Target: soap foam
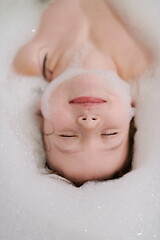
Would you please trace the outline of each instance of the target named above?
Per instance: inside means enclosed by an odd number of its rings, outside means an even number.
[[[104,88],[106,88],[106,92],[108,89],[112,94],[112,92],[118,95],[122,100],[124,105],[128,112],[128,116],[129,120],[130,121],[134,115],[134,108],[131,107],[131,95],[130,88],[129,84],[121,79],[115,72],[107,70],[88,70],[76,68],[70,68],[72,69],[68,69],[59,76],[49,83],[42,96],[42,113],[45,118],[51,120],[53,114],[52,114],[54,106],[54,103],[50,104],[49,100],[54,92],[58,86],[66,81],[69,81],[73,79],[71,78],[75,78],[81,76],[86,76],[84,75],[90,76],[92,81],[92,76],[96,76],[100,78],[105,80],[104,84]]]
[[[160,182],[160,150],[159,146],[160,126],[160,113],[159,109],[160,99],[160,63],[158,59],[156,69],[142,77],[138,84],[138,90],[136,116],[136,123],[138,130],[135,139],[134,170],[118,180],[102,182],[89,182],[78,189],[54,178],[53,175],[45,174],[45,159],[40,132],[36,115],[36,103],[46,85],[42,79],[18,76],[10,72],[10,65],[17,48],[33,35],[32,29],[36,28],[43,4],[39,4],[38,0],[2,0],[0,11],[1,43],[0,50],[1,54],[0,63],[1,68],[0,89],[0,107],[1,113],[0,124],[1,128],[0,135],[0,220],[0,240],[103,240],[160,240],[160,192],[159,188]],[[128,0],[119,1],[110,0],[116,7],[126,21],[134,27],[140,37],[152,47],[157,56],[160,56],[160,34],[158,30],[160,18],[160,0],[140,0],[142,1]]]

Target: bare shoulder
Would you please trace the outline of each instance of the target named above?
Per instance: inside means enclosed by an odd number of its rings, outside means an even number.
[[[58,48],[66,47],[66,43],[70,43],[73,38],[74,40],[79,30],[77,22],[79,21],[78,14],[78,5],[77,1],[69,0],[60,0],[50,3],[47,7],[41,17],[39,26],[35,35],[30,41],[20,48],[15,57],[13,62],[13,66],[15,70],[19,73],[26,75],[32,76],[36,75],[37,76],[42,74],[42,68],[43,60],[47,51],[46,46],[50,50],[48,51],[53,52],[54,58],[56,58],[55,53],[55,49],[60,49]]]
[[[37,75],[41,75],[41,73],[39,63],[37,60],[37,48],[38,48],[37,44],[32,43],[32,41],[31,41],[25,45],[24,46],[20,48],[15,57],[13,61],[13,66],[16,72],[17,72],[21,74],[30,76]]]
[[[127,68],[127,72],[126,70],[128,76],[126,77],[129,79],[139,79],[144,72],[152,66],[154,59],[153,55],[151,51],[151,50],[144,46],[141,45],[137,46],[139,45],[135,46],[131,49],[131,47],[128,52],[127,54],[126,52],[126,56],[128,60],[128,63],[126,63]]]
[[[59,24],[65,20],[70,21],[71,18],[73,18],[73,16],[77,18],[78,17],[77,14],[79,14],[81,10],[80,5],[81,1],[79,0],[58,0],[51,2],[44,12],[42,20],[47,17],[52,18],[52,20],[58,20],[60,21],[56,23]]]

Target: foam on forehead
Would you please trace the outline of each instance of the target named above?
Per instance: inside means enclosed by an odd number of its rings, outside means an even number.
[[[88,70],[76,68],[71,68],[73,69],[69,69],[64,72],[59,76],[49,83],[44,92],[42,96],[41,103],[42,101],[42,113],[44,117],[45,118],[49,118],[49,117],[51,110],[54,106],[50,106],[49,101],[49,99],[51,95],[60,84],[73,78],[73,77],[87,75],[93,75],[101,78],[105,80],[106,86],[107,89],[119,95],[122,99],[124,103],[129,110],[129,114],[132,119],[133,115],[133,109],[131,109],[131,97],[129,84],[121,79],[115,72],[106,70]]]

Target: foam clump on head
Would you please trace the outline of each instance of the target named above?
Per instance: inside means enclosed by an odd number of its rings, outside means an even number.
[[[49,83],[42,96],[42,108],[41,110],[44,117],[44,118],[49,119],[52,117],[52,109],[54,108],[53,104],[48,103],[51,96],[57,87],[64,82],[67,81],[71,80],[73,77],[77,77],[87,75],[91,75],[96,76],[105,80],[105,84],[106,84],[104,87],[109,90],[112,91],[121,97],[123,102],[125,106],[128,110],[128,116],[130,120],[131,120],[134,115],[134,109],[131,105],[131,95],[130,88],[129,84],[120,78],[115,72],[108,70],[88,70],[76,68],[70,68],[72,69],[68,69],[56,78]]]

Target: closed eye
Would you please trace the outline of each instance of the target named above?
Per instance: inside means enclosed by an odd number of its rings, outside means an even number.
[[[106,133],[100,134],[103,136],[110,136],[117,135],[119,133],[117,132],[109,132],[111,133]]]
[[[69,137],[67,138],[76,137],[76,135],[75,135],[65,135],[63,134],[58,136],[66,138]]]

